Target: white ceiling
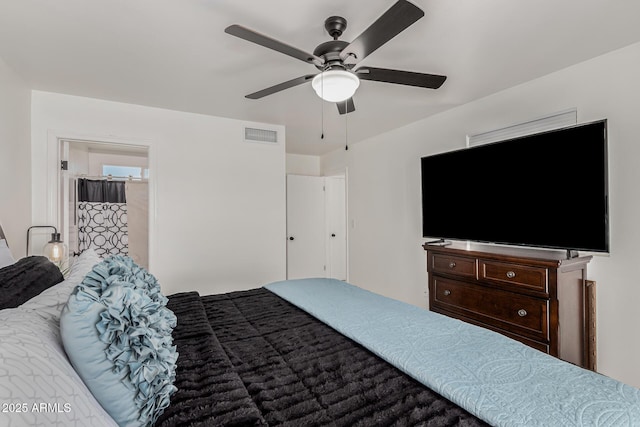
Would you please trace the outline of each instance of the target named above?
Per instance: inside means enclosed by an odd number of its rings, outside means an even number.
[[[311,53],[317,44],[330,39],[322,25],[331,14],[346,17],[349,26],[341,39],[351,41],[392,5],[393,0],[0,0],[0,57],[34,89],[253,121],[287,125],[287,153],[320,154],[343,146],[347,135],[349,144],[563,68],[640,40],[640,0],[412,0],[425,11],[425,16],[360,63],[362,65],[448,75],[448,79],[439,90],[413,88],[364,80],[354,98],[357,111],[340,117],[334,104],[322,103],[308,83],[258,100],[244,99],[244,95],[318,70],[303,62],[224,33],[226,26],[237,23]],[[606,85],[606,81],[595,81],[596,85]]]

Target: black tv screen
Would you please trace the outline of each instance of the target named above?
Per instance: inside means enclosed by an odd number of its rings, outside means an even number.
[[[490,243],[600,252],[609,252],[607,140],[607,121],[603,120],[595,122],[454,151],[429,156],[421,158],[423,238],[467,240]]]

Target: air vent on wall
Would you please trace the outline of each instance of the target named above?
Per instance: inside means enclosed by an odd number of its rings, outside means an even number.
[[[564,127],[576,125],[577,121],[577,109],[573,109],[561,112],[515,125],[467,136],[467,147],[485,144],[519,137],[531,134],[557,129]]]
[[[244,140],[247,142],[254,142],[269,143],[278,144],[278,132],[273,130],[253,128],[249,127],[244,127]]]

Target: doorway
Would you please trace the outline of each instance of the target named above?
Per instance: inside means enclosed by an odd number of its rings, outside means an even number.
[[[95,141],[67,140],[60,140],[60,157],[62,161],[62,169],[60,187],[60,204],[61,232],[63,239],[68,245],[70,254],[78,254],[91,247],[103,258],[112,255],[129,255],[139,266],[149,269],[149,164],[148,147]]]
[[[347,280],[348,276],[347,268],[346,181],[345,174],[324,177],[295,175],[287,175],[287,279],[315,277],[324,277]]]

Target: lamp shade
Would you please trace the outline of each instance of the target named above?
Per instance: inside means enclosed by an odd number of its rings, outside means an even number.
[[[344,70],[328,70],[316,75],[312,81],[312,86],[318,96],[327,101],[332,102],[339,102],[344,101],[352,97],[359,86],[360,82],[359,78],[354,73]]]
[[[47,257],[51,262],[60,264],[65,260],[67,253],[67,248],[65,244],[60,240],[60,233],[52,233],[51,239],[44,247],[43,251],[43,255]]]

